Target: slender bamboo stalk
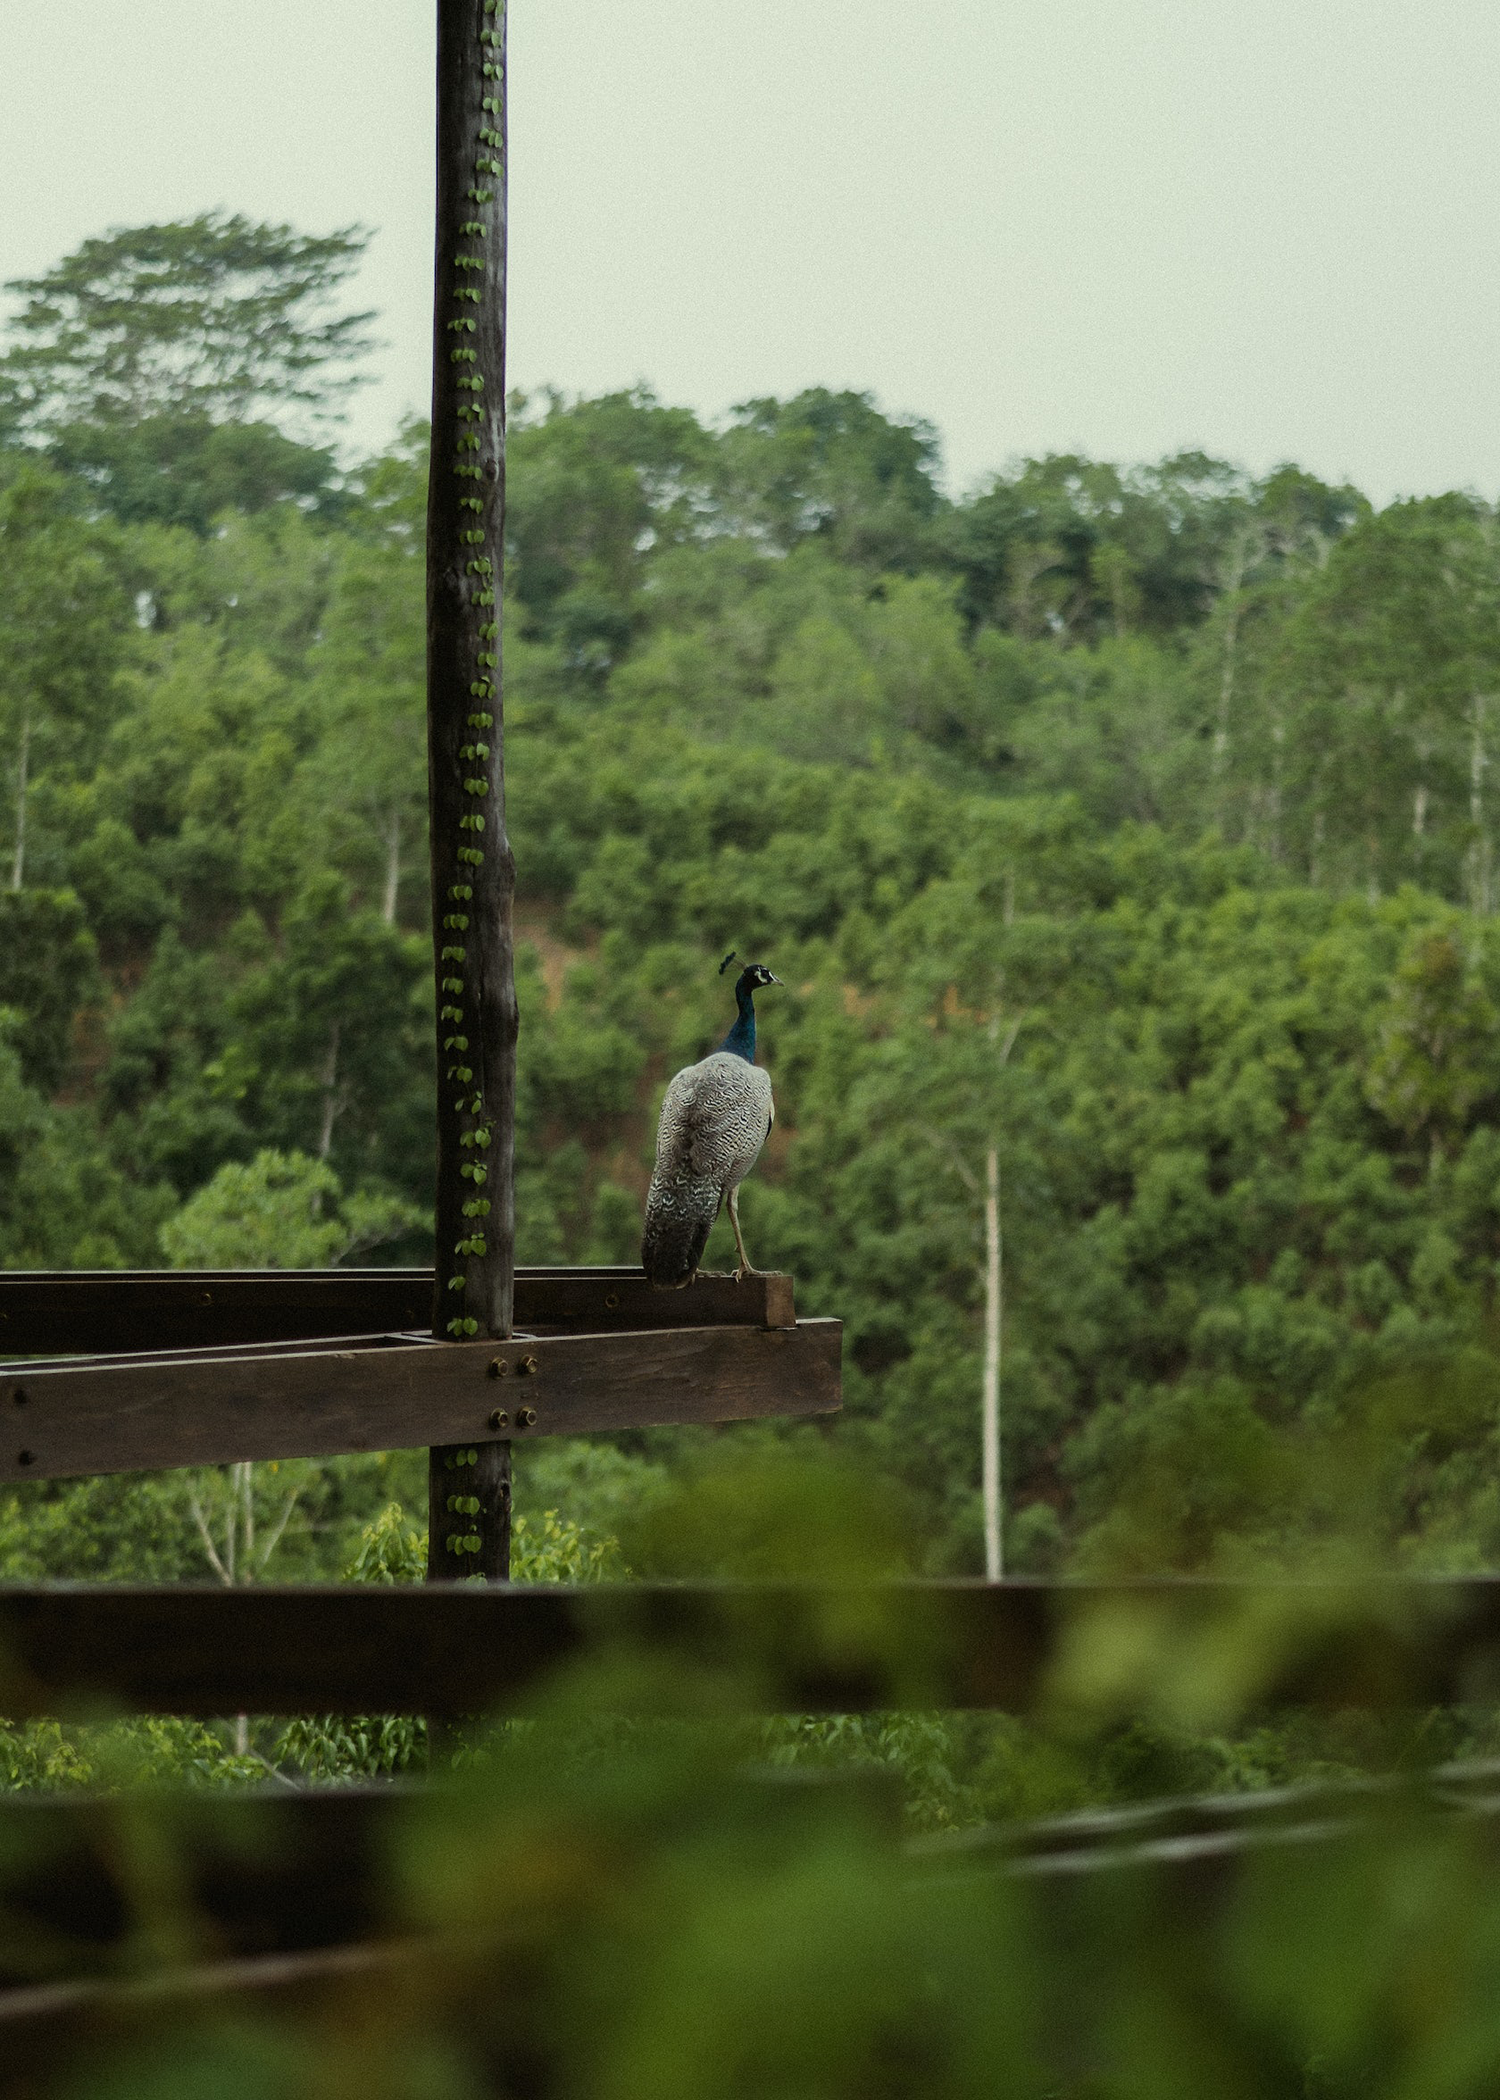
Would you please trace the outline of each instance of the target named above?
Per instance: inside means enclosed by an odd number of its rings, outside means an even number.
[[[500,634],[505,495],[506,94],[505,0],[437,0],[437,176],[433,401],[427,556],[429,796],[437,1028],[436,1335],[507,1337],[513,1324],[514,1252],[513,1143],[517,1020],[512,939],[514,864],[505,829]],[[508,1572],[509,1446],[494,1446],[481,1464],[440,1448],[431,1454],[429,1575],[433,1579]]]

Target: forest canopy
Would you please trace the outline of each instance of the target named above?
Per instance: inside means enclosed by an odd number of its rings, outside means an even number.
[[[1005,1224],[1005,1470],[1011,1566],[1182,1565],[1303,1550],[1350,1516],[1331,1487],[1372,1417],[1400,1424],[1399,1456],[1360,1474],[1360,1521],[1421,1565],[1484,1565],[1500,1547],[1491,1330],[1500,1246],[1500,941],[1495,926],[1500,677],[1500,525],[1493,505],[1465,492],[1375,506],[1288,463],[1262,478],[1195,451],[1134,466],[1061,455],[1016,460],[962,497],[945,491],[933,429],[832,388],[745,402],[712,424],[639,388],[599,398],[513,398],[505,654],[508,796],[521,893],[520,1259],[634,1260],[660,1086],[722,1031],[721,953],[761,956],[788,984],[760,1013],[780,1121],[743,1204],[756,1258],[796,1272],[802,1306],[846,1321],[846,1440],[905,1488],[930,1567],[977,1567],[982,1158],[999,1149]],[[19,288],[0,380],[0,1255],[10,1267],[426,1258],[432,1163],[422,635],[426,430],[414,423],[378,458],[342,462],[333,421],[373,318],[336,309],[361,232],[313,238],[220,215],[106,235]],[[0,1573],[202,1572],[195,1529],[169,1495],[136,1530],[120,1513],[153,1483],[31,1490],[0,1504]],[[331,1569],[389,1486],[355,1465],[307,1483],[278,1566]],[[668,1437],[558,1466],[585,1518],[673,1458]],[[1413,1416],[1404,1380],[1448,1397]]]

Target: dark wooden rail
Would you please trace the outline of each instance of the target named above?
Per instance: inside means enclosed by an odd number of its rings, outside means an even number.
[[[0,1356],[156,1352],[383,1333],[431,1331],[433,1271],[415,1268],[293,1271],[0,1272]],[[737,1280],[731,1275],[701,1275],[684,1291],[651,1290],[639,1268],[520,1268],[516,1273],[516,1327],[530,1333],[612,1332],[723,1324],[785,1326],[793,1322],[791,1278],[776,1273]]]
[[[1121,1681],[1120,1711],[1136,1710],[1151,1690],[1149,1675],[1197,1651],[1207,1664],[1238,1640],[1255,1657],[1241,1691],[1258,1703],[1382,1709],[1492,1699],[1500,1692],[1500,1579],[1470,1578],[1338,1584],[1183,1581],[1138,1583],[636,1584],[574,1590],[555,1586],[142,1588],[89,1585],[0,1589],[0,1714],[23,1715],[115,1708],[192,1714],[334,1712],[474,1713],[526,1709],[566,1665],[608,1662],[594,1701],[639,1711],[706,1702],[712,1710],[853,1711],[895,1708],[984,1708],[1024,1712],[1076,1696],[1080,1660],[1116,1635],[1153,1658],[1144,1681]]]

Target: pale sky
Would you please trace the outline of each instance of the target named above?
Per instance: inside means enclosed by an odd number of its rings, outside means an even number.
[[[857,388],[936,424],[955,491],[1019,453],[1074,448],[1125,461],[1196,445],[1262,470],[1287,457],[1381,498],[1463,485],[1500,494],[1500,9],[1490,0],[779,0],[512,0],[512,383],[595,392],[645,380],[664,398],[715,416],[740,398],[818,384]],[[221,206],[317,232],[358,219],[379,229],[355,296],[381,309],[386,348],[350,422],[350,443],[373,449],[426,400],[430,282],[432,7],[421,0],[0,0],[0,278],[40,270],[92,232]]]

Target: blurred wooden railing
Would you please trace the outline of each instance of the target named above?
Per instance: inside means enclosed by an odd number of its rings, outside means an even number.
[[[609,1664],[612,1699],[636,1710],[708,1701],[722,1709],[806,1712],[973,1708],[1024,1712],[1059,1703],[1124,1714],[1167,1696],[1191,1707],[1295,1704],[1378,1709],[1484,1701],[1500,1696],[1500,1578],[1266,1582],[1199,1579],[1118,1582],[636,1583],[594,1586],[166,1586],[80,1585],[0,1586],[0,1713],[14,1717],[87,1711],[482,1714],[526,1710],[563,1671]]]

